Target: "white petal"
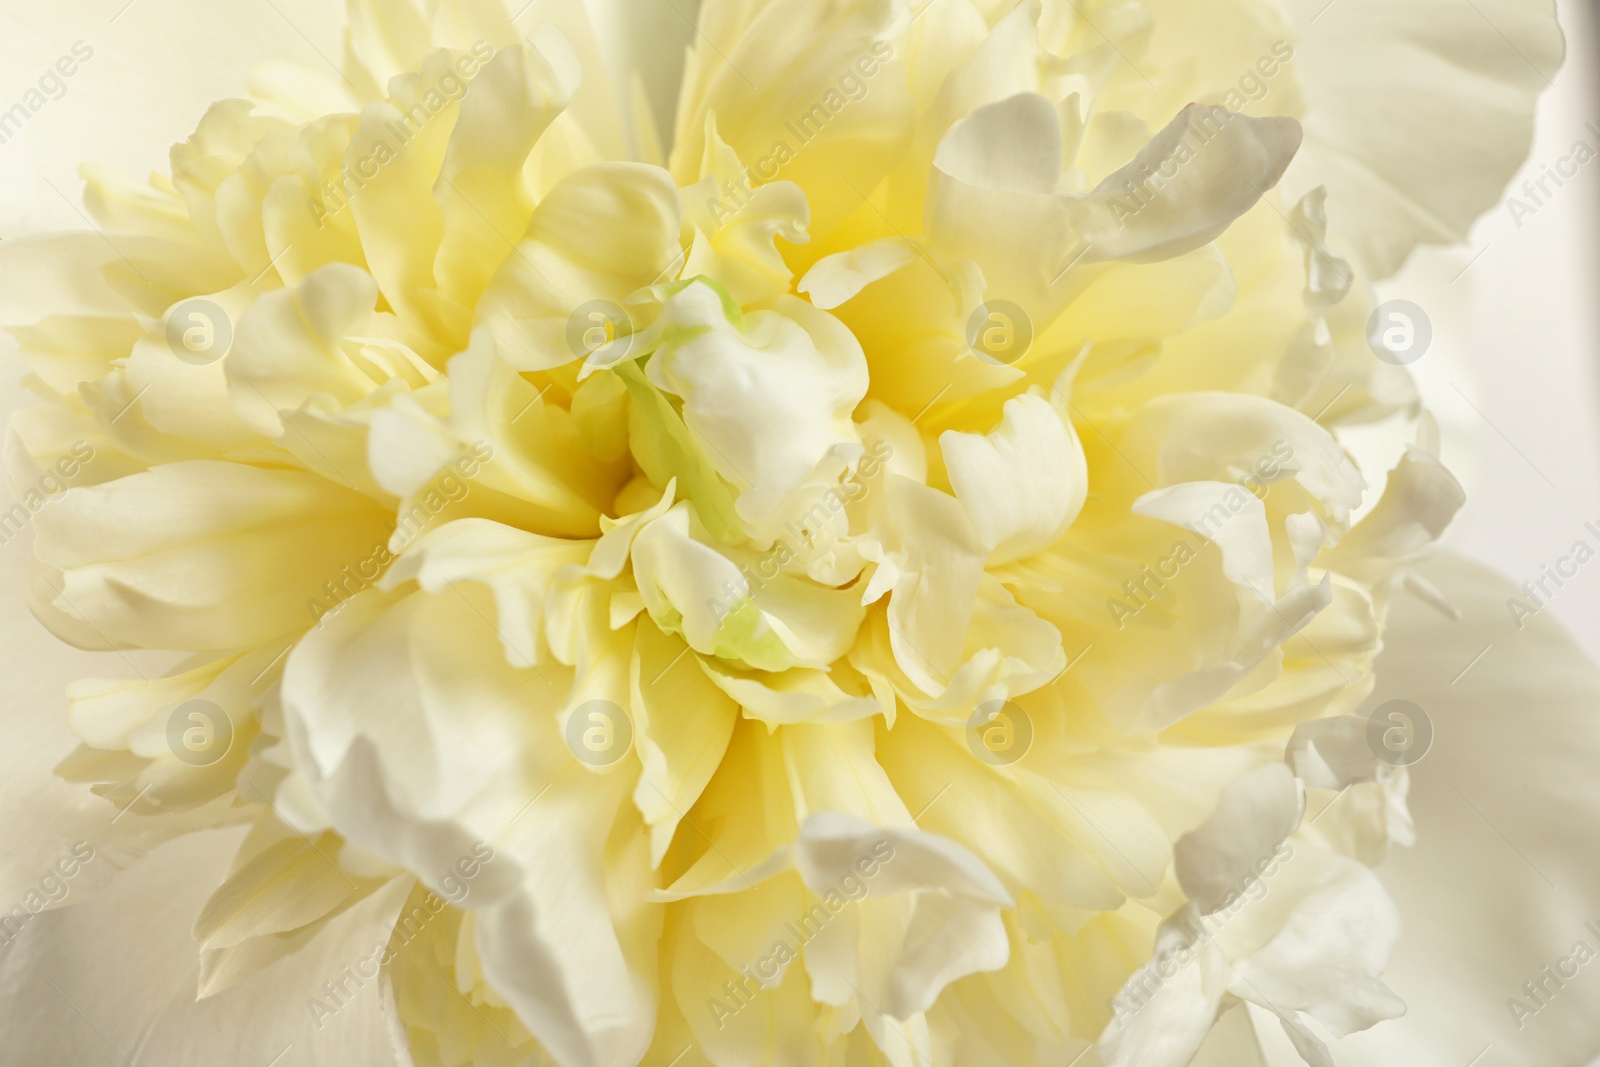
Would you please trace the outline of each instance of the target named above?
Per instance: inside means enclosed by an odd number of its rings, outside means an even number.
[[[1535,102],[1560,64],[1564,47],[1552,0],[1475,0],[1475,7],[1461,8],[1445,0],[1341,0],[1323,16],[1324,0],[1297,0],[1291,5],[1306,27],[1295,43],[1294,71],[1304,86],[1307,107],[1305,148],[1284,181],[1293,198],[1321,184],[1328,188],[1330,212],[1342,237],[1353,242],[1369,272],[1379,280],[1394,273],[1418,243],[1447,244],[1465,241],[1470,224],[1496,200],[1525,157],[1532,139]],[[1449,137],[1443,132],[1467,122],[1475,132],[1471,138]]]
[[[1207,1038],[1227,983],[1227,964],[1216,946],[1207,944],[1200,949],[1193,960],[1176,969],[1175,975],[1159,983],[1153,993],[1135,1002],[1142,1005],[1109,1023],[1097,1048],[1107,1067],[1186,1067]],[[1145,972],[1140,971],[1121,994],[1130,999],[1140,987],[1134,985]]]
[[[1077,516],[1088,491],[1088,468],[1075,431],[1044,398],[1025,394],[1006,402],[1003,423],[988,435],[947,432],[939,438],[950,482],[984,544],[990,549],[990,566],[1025,558],[1053,544]]]
[[[1410,448],[1389,473],[1382,496],[1372,510],[1358,522],[1330,554],[1329,566],[1376,582],[1390,576],[1399,565],[1435,543],[1467,498],[1455,476],[1435,457],[1417,448]]]
[[[977,856],[960,844],[937,835],[871,825],[858,818],[824,812],[807,819],[794,851],[794,863],[807,885],[815,891],[826,891],[852,870],[856,861],[864,854],[878,854],[884,864],[873,886],[877,893],[899,893],[927,887],[1010,907],[1013,903],[1011,896]]]
[[[937,169],[969,185],[1000,191],[1049,194],[1055,192],[1061,171],[1063,153],[1060,126],[1055,109],[1045,98],[1035,93],[1023,93],[979,109],[950,128],[940,144],[933,163]]]
[[[782,671],[795,666],[822,668],[843,656],[850,648],[865,611],[853,589],[831,589],[782,572],[756,585],[734,560],[715,547],[693,519],[690,504],[680,503],[665,515],[645,525],[633,544],[634,575],[647,608],[664,630],[681,633],[690,646],[707,655],[719,655],[761,670]]]
[[[557,727],[575,673],[555,665],[517,670],[505,662],[480,589],[463,585],[435,595],[417,591],[400,599],[373,590],[359,595],[291,653],[281,692],[294,755],[341,834],[364,850],[411,870],[440,893],[443,874],[483,842],[493,849],[463,902],[475,912],[476,943],[484,974],[532,1033],[557,1057],[577,1067],[618,1067],[636,1062],[653,1028],[655,999],[639,975],[654,969],[653,948],[608,904],[608,879],[631,883],[648,876],[643,834],[629,835],[638,848],[614,850],[607,845],[618,819],[639,821],[626,797],[632,775],[599,771],[577,761]],[[575,675],[589,691],[608,692],[614,704],[627,704],[626,659],[616,656]]]
[[[1233,782],[1224,792],[1216,810],[1200,827],[1179,839],[1175,847],[1176,874],[1186,894],[1204,915],[1234,901],[1284,840],[1298,827],[1305,802],[1300,786],[1286,765],[1272,762]]]
[[[930,1009],[949,984],[971,974],[1001,970],[1010,960],[1009,946],[1000,910],[987,902],[965,899],[941,893],[921,894],[904,938],[903,955],[892,971],[881,1011],[891,1017],[903,1020]]]
[[[1400,913],[1374,874],[1364,867],[1344,860],[1344,873],[1300,900],[1281,929],[1265,946],[1234,963],[1231,992],[1282,1014],[1304,1011],[1339,1037],[1403,1015],[1407,1006],[1376,976],[1383,971],[1400,930]],[[1268,886],[1268,895],[1280,887]]]
[[[1419,568],[1463,611],[1459,623],[1408,597],[1396,600],[1377,669],[1377,687],[1369,705],[1405,698],[1423,708],[1433,731],[1433,745],[1410,769],[1419,846],[1394,853],[1377,872],[1395,899],[1405,924],[1385,979],[1408,1004],[1407,1016],[1334,1044],[1339,1064],[1366,1067],[1403,1062],[1421,1067],[1458,1067],[1490,1045],[1508,1061],[1538,1067],[1585,1064],[1600,1045],[1600,987],[1586,965],[1543,1008],[1529,1000],[1522,984],[1571,954],[1577,941],[1600,948],[1600,939],[1584,924],[1596,918],[1589,903],[1600,898],[1600,847],[1591,813],[1600,808],[1600,784],[1593,772],[1600,755],[1592,714],[1600,699],[1600,671],[1547,613],[1526,619],[1519,631],[1506,604],[1524,592],[1478,564],[1444,554]],[[1512,997],[1538,1012],[1518,1019],[1509,1008]]]
[[[693,284],[671,298],[661,314],[669,332],[683,330],[683,340],[653,354],[645,370],[656,387],[682,399],[682,419],[718,474],[741,490],[736,507],[760,541],[777,535],[785,502],[831,460],[839,470],[859,446],[850,414],[868,390],[867,365],[859,343],[837,319],[793,297],[781,296],[767,309],[748,312],[740,324],[731,323],[719,293],[707,284]]]
[[[962,660],[967,633],[975,606],[986,552],[964,509],[955,498],[891,473],[886,480],[882,498],[891,550],[904,558],[896,563],[897,575],[888,609],[892,645],[897,664],[927,695],[943,692]]]
[[[414,541],[384,574],[380,587],[391,590],[413,580],[429,593],[452,591],[456,582],[481,584],[495,595],[497,634],[508,663],[515,668],[528,667],[546,660],[543,627],[546,602],[559,571],[587,560],[594,542],[572,541],[546,537],[482,519],[464,519],[435,528]]]
[[[1192,104],[1185,108],[1129,163],[1106,177],[1083,203],[1076,216],[1077,228],[1088,248],[1084,261],[1120,259],[1141,262],[1170,258],[1212,241],[1277,183],[1301,143],[1301,126],[1290,118],[1251,118],[1220,107]]]
[[[1259,465],[1268,460],[1279,476],[1292,476],[1312,497],[1321,502],[1334,522],[1343,522],[1362,499],[1364,480],[1331,434],[1302,413],[1262,397],[1239,393],[1197,392],[1161,397],[1147,404],[1135,418],[1124,449],[1137,468],[1152,472],[1160,486],[1186,481],[1269,482]]]
[[[762,303],[789,290],[792,274],[775,242],[781,236],[789,245],[808,241],[809,209],[803,191],[791,181],[770,181],[746,190],[748,170],[734,151],[716,134],[715,116],[708,116],[701,181],[681,191],[685,216],[697,229],[692,250],[679,276],[687,278],[705,275],[724,287],[742,307]]]
[[[253,304],[239,321],[234,347],[224,362],[234,408],[256,431],[273,438],[284,430],[278,410],[298,408],[316,394],[325,394],[345,405],[362,399],[378,384],[347,356],[341,345],[347,337],[367,334],[378,294],[377,284],[363,269],[340,262],[316,271],[294,288],[272,291]]]
[[[822,258],[806,273],[797,286],[799,292],[808,294],[816,307],[823,309],[835,308],[849,300],[869,285],[912,263],[918,256],[918,248],[905,238],[893,237],[874,241]]]
[[[62,573],[51,600],[72,616],[87,619],[108,638],[137,647],[232,649],[262,644],[316,621],[307,605],[324,597],[324,583],[341,578],[342,567],[358,565],[389,537],[393,522],[365,497],[306,472],[209,461],[167,464],[99,486],[72,488],[37,518],[39,559]],[[271,570],[258,565],[265,557],[276,561]]]
[[[1139,498],[1132,507],[1134,513],[1165,521],[1203,535],[1216,544],[1222,555],[1224,573],[1228,579],[1270,604],[1274,595],[1273,549],[1264,506],[1259,498],[1236,483],[1194,481],[1154,490]]]
[[[1369,780],[1375,776],[1378,762],[1366,739],[1367,719],[1354,715],[1338,715],[1300,723],[1292,734],[1287,753],[1296,776],[1302,779],[1307,787],[1339,790],[1355,782]]]
[[[0,960],[0,995],[8,1006],[7,1056],[17,1063],[70,1063],[87,1067],[209,1067],[259,1053],[263,1063],[278,1055],[283,1066],[347,1062],[355,1067],[409,1067],[409,1059],[394,1046],[395,1027],[382,1002],[381,980],[344,978],[344,968],[370,958],[374,944],[387,941],[407,885],[403,882],[334,920],[302,950],[216,997],[195,1001],[200,959],[189,929],[207,891],[222,875],[237,838],[235,831],[192,835],[170,844],[119,879],[110,891],[81,905],[38,918]],[[323,994],[323,982],[344,979],[347,998],[331,1018],[307,1009],[308,999]]]
[[[987,282],[987,294],[1017,302],[1042,321],[1052,283],[1073,252],[1075,199],[1056,194],[1054,175],[1047,177],[1053,155],[1055,174],[1061,169],[1060,131],[1054,108],[1041,96],[1028,92],[981,108],[952,126],[940,145],[929,182],[925,224],[930,243],[949,261],[971,259],[979,265]],[[1001,159],[990,159],[1001,146],[1007,149]]]

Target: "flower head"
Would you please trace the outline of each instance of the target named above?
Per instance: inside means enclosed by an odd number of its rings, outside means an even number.
[[[1423,23],[1425,4],[1354,0],[1327,31],[1276,5],[838,0],[706,1],[675,94],[656,99],[609,29],[570,4],[512,18],[495,3],[352,4],[343,80],[262,84],[256,100],[218,103],[148,187],[87,170],[86,202],[108,234],[37,238],[0,255],[60,284],[16,332],[46,402],[13,421],[20,482],[85,446],[94,457],[37,521],[33,610],[62,639],[87,648],[188,652],[162,676],[74,684],[70,715],[82,745],[58,770],[123,806],[154,837],[246,824],[228,875],[196,916],[201,998],[254,982],[341,924],[381,931],[356,973],[380,983],[415,1064],[491,1064],[1024,1063],[1186,1064],[1208,1039],[1226,1057],[1245,1001],[1277,1015],[1308,1062],[1327,1062],[1324,1042],[1404,1010],[1380,978],[1399,919],[1369,866],[1410,836],[1405,771],[1380,758],[1359,718],[1392,595],[1462,501],[1423,419],[1378,497],[1338,440],[1341,427],[1419,414],[1407,376],[1368,349],[1369,288],[1419,242],[1457,238],[1517,162],[1501,143],[1418,201],[1408,132],[1380,117],[1416,63],[1465,62],[1459,77],[1493,89],[1493,131],[1524,146],[1534,85],[1441,34],[1391,35],[1384,20]],[[344,1001],[315,986],[287,994],[319,1034]],[[1559,47],[1549,19],[1527,17],[1529,49]]]

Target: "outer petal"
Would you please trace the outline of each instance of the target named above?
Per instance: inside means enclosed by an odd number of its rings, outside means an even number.
[[[122,818],[112,806],[80,786],[68,784],[52,773],[50,768],[71,748],[75,739],[69,729],[63,690],[70,679],[113,668],[106,657],[84,653],[61,644],[21,608],[25,585],[25,555],[20,544],[10,544],[4,563],[1,591],[9,608],[0,626],[0,675],[11,680],[0,706],[5,738],[3,771],[0,775],[0,805],[7,814],[0,840],[0,898],[6,901],[0,943],[18,931],[14,907],[36,917],[49,905],[81,901],[105,886],[115,872],[139,857],[167,830],[133,814]],[[29,895],[52,870],[59,876],[71,869],[64,893]],[[94,851],[92,861],[58,866],[79,841]]]
[[[1306,25],[1295,45],[1296,73],[1304,85],[1306,146],[1284,179],[1287,192],[1295,199],[1321,184],[1329,189],[1331,214],[1372,275],[1380,279],[1395,273],[1415,244],[1464,242],[1473,219],[1493,204],[1527,153],[1532,140],[1535,101],[1561,62],[1564,46],[1552,0],[1476,0],[1469,6],[1441,0],[1295,0],[1291,6]],[[1472,137],[1450,137],[1444,131],[1470,122]]]
[[[126,357],[142,332],[139,324],[105,274],[118,259],[116,250],[92,233],[34,237],[8,241],[0,260],[0,318],[19,343],[20,351],[32,370],[51,388],[70,393],[81,381],[93,381],[110,370],[111,360]]]
[[[1199,952],[1196,959],[1184,966],[1155,992],[1150,1001],[1124,1027],[1110,1026],[1098,1045],[1106,1067],[1185,1067],[1205,1041],[1226,986],[1228,968],[1220,950],[1210,944]]]
[[[639,905],[648,859],[642,826],[627,801],[632,755],[605,773],[581,764],[563,741],[557,723],[574,673],[552,667],[516,669],[505,661],[479,587],[457,584],[446,593],[414,593],[390,607],[380,593],[361,594],[296,649],[287,666],[282,696],[296,757],[344,836],[366,850],[421,874],[437,892],[441,875],[480,841],[494,849],[468,896],[483,973],[531,1032],[562,1062],[577,1067],[632,1065],[647,1045],[654,1022],[654,997],[641,975],[653,969],[652,907]],[[626,659],[602,646],[577,680],[616,703],[626,703]],[[607,883],[619,877],[615,904]],[[585,643],[599,645],[592,624]]]
[[[37,556],[57,573],[47,578],[54,608],[89,622],[105,642],[156,648],[231,649],[261,644],[315,621],[305,605],[322,597],[322,587],[387,539],[391,529],[382,512],[363,497],[310,474],[209,461],[193,461],[166,465],[100,486],[73,488],[37,519],[40,532]]]
[[[1566,1067],[1587,1062],[1600,1044],[1600,987],[1586,967],[1519,1028],[1507,1001],[1515,996],[1533,1008],[1522,987],[1544,967],[1570,955],[1579,940],[1596,949],[1600,940],[1587,926],[1600,895],[1600,849],[1592,813],[1600,808],[1600,735],[1594,727],[1594,709],[1600,702],[1600,672],[1549,616],[1533,616],[1519,631],[1506,604],[1522,592],[1481,566],[1443,554],[1419,568],[1464,613],[1460,623],[1408,598],[1394,604],[1372,704],[1403,698],[1419,705],[1432,723],[1433,746],[1412,768],[1410,804],[1418,825],[1419,846],[1398,852],[1378,871],[1406,922],[1385,980],[1408,1004],[1407,1016],[1334,1043],[1334,1055],[1344,1067],[1371,1067],[1399,1062],[1425,1067],[1459,1067],[1492,1046],[1484,1062]]]
[[[345,986],[354,995],[331,1017],[317,1018],[305,1002],[388,937],[406,887],[403,882],[336,919],[304,949],[219,996],[195,1002],[200,960],[189,928],[209,889],[222,877],[237,835],[220,830],[171,843],[121,878],[101,898],[42,917],[8,950],[0,965],[0,993],[8,1007],[7,1039],[0,1059],[7,1067],[51,1063],[99,1067],[207,1067],[218,1064],[277,1060],[275,1066],[338,1063],[361,1067],[400,1067],[409,1061],[395,1051],[378,981]]]

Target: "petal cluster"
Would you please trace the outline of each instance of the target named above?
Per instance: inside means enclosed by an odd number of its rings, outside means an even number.
[[[242,825],[225,878],[195,916],[200,998],[223,997],[349,924],[373,930],[392,1028],[415,1064],[683,1065],[1091,1063],[1181,1067],[1201,1051],[1245,1063],[1256,1020],[1276,1018],[1309,1064],[1330,1063],[1325,1042],[1404,1011],[1381,977],[1400,919],[1370,866],[1411,837],[1404,769],[1382,759],[1355,713],[1369,694],[1391,600],[1463,500],[1406,376],[1366,347],[1371,290],[1418,241],[1456,238],[1518,161],[1536,86],[1431,28],[1430,3],[1352,0],[1326,33],[1294,5],[857,0],[705,1],[674,98],[653,100],[627,34],[572,4],[352,3],[344,78],[270,78],[251,101],[219,102],[146,186],[86,170],[86,203],[106,232],[8,242],[0,268],[36,279],[7,314],[44,402],[13,420],[10,465],[18,485],[89,449],[69,489],[37,511],[31,606],[51,631],[79,648],[181,652],[159,678],[79,681],[68,696],[80,747],[57,770],[130,811],[146,840]],[[1417,74],[1455,61],[1490,113],[1480,158],[1430,173],[1445,209],[1418,210],[1414,161],[1379,118],[1395,87],[1428,116],[1452,100]],[[1388,473],[1358,470],[1339,433],[1382,419],[1413,420],[1415,443]],[[1540,4],[1512,4],[1528,52],[1559,52],[1559,33]],[[342,1005],[313,985],[282,1009],[331,1018]],[[183,742],[194,714],[228,739],[215,753]]]

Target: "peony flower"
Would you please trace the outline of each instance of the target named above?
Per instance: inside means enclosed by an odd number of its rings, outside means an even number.
[[[1330,1042],[1403,1015],[1407,1002],[1384,980],[1403,914],[1373,867],[1416,838],[1407,800],[1417,721],[1365,716],[1402,589],[1443,607],[1465,582],[1430,582],[1425,555],[1463,501],[1397,353],[1372,347],[1373,289],[1420,243],[1453,242],[1495,199],[1528,145],[1533,99],[1562,44],[1547,4],[1503,3],[1479,20],[1415,0],[1299,5],[832,0],[704,1],[678,79],[584,5],[351,2],[342,74],[264,75],[252,100],[216,103],[148,184],[86,168],[84,202],[101,230],[8,243],[6,314],[42,402],[13,416],[9,469],[34,540],[28,605],[61,641],[122,655],[118,678],[74,680],[67,713],[80,744],[55,769],[80,790],[81,848],[31,842],[52,880],[21,895],[0,968],[8,996],[94,1019],[102,1044],[65,1046],[50,1026],[18,1022],[28,1062],[219,1062],[622,1065],[1257,1063],[1274,1040],[1327,1065]],[[151,966],[149,990],[104,985],[91,967],[52,969],[113,936]],[[1338,435],[1382,420],[1404,425],[1413,440],[1387,471],[1358,470]]]

